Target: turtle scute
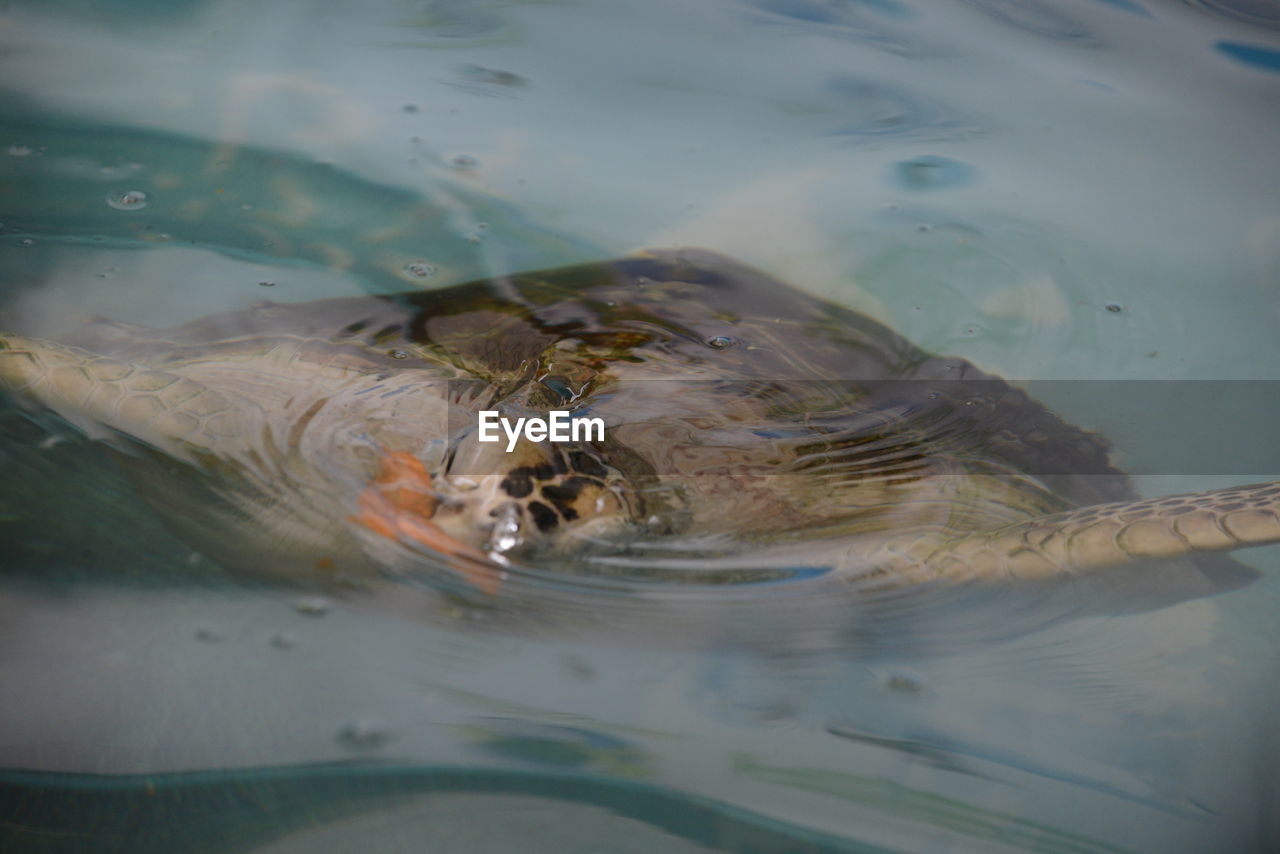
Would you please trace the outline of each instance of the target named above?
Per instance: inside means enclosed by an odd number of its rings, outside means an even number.
[[[196,547],[233,567],[299,578],[327,571],[450,569],[474,587],[493,592],[509,569],[534,561],[561,571],[669,580],[734,582],[780,576],[803,554],[807,565],[891,581],[1041,578],[1155,560],[1171,560],[1280,540],[1280,486],[1269,484],[1139,501],[1100,437],[1067,423],[1016,388],[960,359],[934,357],[866,315],[815,298],[718,254],[691,250],[660,252],[407,294],[259,306],[161,330],[99,321],[65,344],[16,335],[0,336],[0,383],[24,404],[51,411],[132,456],[131,472],[162,514]],[[605,438],[567,443],[480,441],[476,424],[483,409],[514,422],[558,411],[604,420]]]

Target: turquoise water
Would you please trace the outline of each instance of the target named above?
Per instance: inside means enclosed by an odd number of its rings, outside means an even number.
[[[1148,495],[1273,477],[1269,382],[1280,376],[1275,293],[1280,286],[1280,15],[1263,2],[1090,0],[601,2],[119,2],[0,3],[0,327],[55,337],[93,316],[164,325],[258,302],[393,292],[673,245],[712,247],[886,322],[930,350],[963,356],[1032,386],[1068,419],[1108,434]],[[0,413],[0,540],[4,545],[0,778],[5,850],[456,851],[1268,851],[1280,846],[1275,688],[1280,549],[1240,553],[1262,576],[1241,590],[1183,601],[1148,578],[1027,597],[982,590],[803,612],[787,597],[656,615],[622,609],[617,627],[586,619],[493,620],[395,587],[342,597],[239,583],[171,537],[101,452],[64,429],[51,438],[9,408]],[[1238,407],[1221,416],[1212,390],[1236,380]],[[1164,383],[1163,409],[1131,402]]]

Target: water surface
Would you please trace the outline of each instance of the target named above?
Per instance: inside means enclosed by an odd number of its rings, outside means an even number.
[[[282,301],[427,288],[657,246],[709,246],[884,321],[929,350],[956,354],[1032,387],[1071,421],[1104,431],[1148,495],[1274,477],[1263,400],[1280,371],[1275,292],[1279,286],[1280,17],[1251,2],[783,0],[624,3],[374,2],[11,2],[0,10],[0,327],[55,337],[93,316],[164,325],[268,299]],[[436,850],[1267,851],[1279,846],[1275,690],[1280,550],[1254,549],[1239,556],[1263,575],[1242,590],[1167,605],[1149,578],[1035,594],[961,590],[809,611],[793,597],[706,600],[672,618],[620,605],[632,631],[616,632],[570,602],[558,620],[503,620],[391,588],[338,598],[239,582],[170,536],[111,461],[67,429],[48,434],[10,407],[0,413],[0,535],[3,557],[0,740],[6,845],[13,850],[181,850],[198,838],[217,851],[396,850],[410,839]]]

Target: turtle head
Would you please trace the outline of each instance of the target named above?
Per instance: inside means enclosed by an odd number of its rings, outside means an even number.
[[[509,452],[501,445],[465,442],[451,457],[440,484],[444,499],[432,521],[450,536],[488,552],[506,553],[515,549],[554,552],[578,549],[591,540],[615,537],[628,530],[636,518],[636,500],[623,475],[607,463],[597,449],[588,445],[560,445],[535,443],[523,439]]]

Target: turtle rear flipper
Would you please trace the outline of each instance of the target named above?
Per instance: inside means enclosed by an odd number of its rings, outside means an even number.
[[[892,562],[923,565],[932,576],[956,579],[1000,580],[1042,578],[1100,570],[1130,563],[1195,555],[1201,562],[1210,556],[1201,554],[1280,542],[1280,480],[1257,484],[1135,501],[1101,504],[1067,511],[931,544],[899,537],[888,545]],[[1222,565],[1219,560],[1208,567],[1211,581]],[[1225,577],[1224,588],[1240,585]]]
[[[189,462],[198,451],[214,449],[220,437],[234,436],[236,412],[230,399],[196,380],[115,358],[104,357],[83,349],[15,335],[0,335],[0,387],[49,409],[93,438],[108,439],[119,433]]]

